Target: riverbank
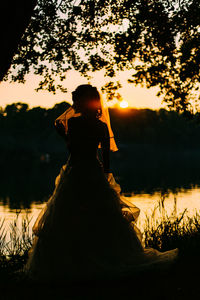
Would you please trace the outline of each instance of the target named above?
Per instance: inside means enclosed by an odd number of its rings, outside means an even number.
[[[3,238],[3,226],[1,226],[0,245],[0,276],[1,300],[8,299],[22,299],[26,297],[30,299],[90,299],[135,299],[135,297],[140,297],[140,299],[193,299],[198,299],[200,291],[199,281],[200,259],[199,255],[200,247],[200,216],[197,214],[190,219],[185,213],[177,217],[167,216],[159,223],[154,219],[147,218],[146,226],[143,234],[145,245],[163,251],[169,250],[175,248],[179,248],[179,255],[178,259],[171,269],[167,272],[151,271],[123,278],[112,280],[69,283],[64,285],[60,284],[50,285],[38,284],[28,281],[20,271],[23,267],[27,260],[29,250],[32,242],[32,238],[26,230],[26,223],[24,223],[24,230],[22,234],[17,236],[16,226],[14,226],[10,236],[10,242],[5,244]]]
[[[173,300],[198,299],[200,291],[199,280],[199,274],[198,270],[199,264],[194,257],[187,257],[189,258],[178,262],[170,272],[164,273],[146,273],[122,279],[96,282],[92,281],[88,282],[83,282],[60,284],[53,284],[49,285],[32,283],[28,282],[22,277],[11,276],[7,278],[7,282],[1,283],[1,300],[14,299],[49,299],[84,300],[105,300],[116,299],[125,300],[136,299]]]

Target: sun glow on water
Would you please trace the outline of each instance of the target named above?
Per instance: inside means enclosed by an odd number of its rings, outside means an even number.
[[[127,108],[129,105],[127,101],[123,100],[124,101],[121,101],[119,105],[120,105],[121,108]]]

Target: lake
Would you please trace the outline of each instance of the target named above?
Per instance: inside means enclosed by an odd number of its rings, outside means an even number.
[[[171,151],[155,151],[154,149],[146,148],[138,149],[134,146],[128,153],[125,148],[115,154],[114,159],[110,160],[114,176],[119,183],[125,196],[141,210],[140,217],[138,221],[138,225],[141,230],[144,227],[146,216],[151,216],[153,211],[156,219],[159,219],[165,212],[169,215],[177,215],[181,213],[186,209],[189,216],[194,215],[200,208],[200,165],[199,152],[188,152],[175,150]],[[5,220],[5,225],[9,233],[9,225],[16,217],[16,212],[18,216],[19,227],[22,219],[27,216],[30,221],[30,230],[38,215],[53,191],[55,178],[59,173],[61,167],[66,161],[66,155],[51,155],[46,161],[45,157],[19,160],[14,157],[10,157],[9,165],[2,163],[1,167],[0,182],[0,221]]]
[[[140,210],[140,216],[137,223],[138,226],[142,231],[147,217],[151,217],[153,213],[157,220],[163,217],[163,212],[170,216],[180,215],[187,208],[187,215],[191,216],[196,214],[196,212],[200,212],[200,187],[197,186],[191,189],[183,189],[176,193],[169,193],[166,195],[162,195],[162,192],[156,192],[153,194],[142,193],[138,194],[133,194],[126,198],[131,202],[135,204]],[[23,218],[27,218],[30,222],[30,232],[33,225],[40,211],[44,207],[45,203],[32,202],[29,208],[25,208],[11,209],[1,198],[0,205],[0,216],[1,220],[5,218],[5,225],[9,233],[9,228],[10,224],[16,219],[16,213],[18,216],[19,229]],[[7,200],[9,204],[9,199],[7,199]]]

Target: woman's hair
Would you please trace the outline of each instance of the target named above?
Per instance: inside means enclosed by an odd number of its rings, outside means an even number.
[[[72,92],[72,96],[73,104],[75,111],[98,118],[101,116],[102,112],[101,102],[100,99],[100,95],[96,87],[92,87],[94,86],[88,84],[84,84],[77,87],[75,91]]]

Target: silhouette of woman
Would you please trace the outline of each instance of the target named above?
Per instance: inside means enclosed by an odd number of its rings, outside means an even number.
[[[109,121],[98,92],[96,88],[89,85],[80,85],[73,93],[73,106],[56,120],[56,127],[58,131],[66,140],[70,154],[67,164],[62,167],[59,175],[56,179],[55,190],[34,224],[33,231],[35,235],[35,239],[25,270],[32,279],[43,281],[89,280],[93,279],[118,277],[149,268],[165,268],[171,265],[177,256],[177,249],[162,253],[152,249],[146,249],[142,243],[141,234],[135,224],[139,213],[139,209],[125,200],[120,194],[120,187],[115,181],[110,171],[109,162],[109,155],[110,149],[117,150]],[[100,162],[97,154],[99,145],[101,146],[102,162]]]

